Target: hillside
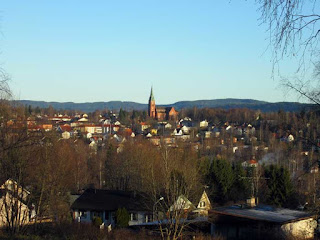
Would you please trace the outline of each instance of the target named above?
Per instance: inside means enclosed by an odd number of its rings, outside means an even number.
[[[300,111],[312,107],[312,104],[306,104],[294,102],[283,102],[271,103],[263,101],[254,100],[250,99],[237,99],[230,98],[226,99],[203,100],[189,101],[181,101],[168,105],[160,105],[163,106],[173,106],[178,110],[184,108],[191,108],[195,107],[200,108],[221,108],[225,109],[240,108],[246,108],[254,110],[260,110],[264,112],[268,112],[281,110],[288,111]],[[114,110],[118,110],[121,108],[128,111],[135,110],[147,110],[148,105],[134,102],[119,101],[99,102],[74,103],[72,102],[49,102],[41,101],[23,100],[17,101],[24,105],[30,105],[33,107],[47,108],[51,105],[54,109],[69,110],[80,110],[86,112],[92,112],[96,110],[102,110],[107,109]]]

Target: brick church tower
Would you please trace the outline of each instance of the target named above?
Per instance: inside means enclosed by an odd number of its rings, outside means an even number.
[[[154,118],[156,118],[156,108],[155,101],[153,93],[153,89],[151,86],[151,91],[149,99],[148,112],[149,117]]]

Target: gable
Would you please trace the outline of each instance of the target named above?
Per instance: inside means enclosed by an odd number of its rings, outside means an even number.
[[[183,209],[185,210],[192,209],[190,210],[195,209],[195,207],[192,203],[192,202],[188,200],[185,196],[181,195],[180,195],[173,205],[170,207],[170,211],[179,210]]]
[[[211,209],[211,203],[205,191],[204,190],[203,194],[202,194],[198,204],[197,208],[204,209],[208,210]]]

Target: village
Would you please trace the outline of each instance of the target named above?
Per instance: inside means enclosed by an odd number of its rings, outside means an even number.
[[[51,160],[46,160],[40,152],[37,165],[52,164],[53,170],[44,168],[44,176],[36,179],[50,185],[50,178],[58,178],[62,185],[56,190],[63,188],[64,198],[58,204],[65,207],[62,212],[51,209],[51,200],[44,205],[44,199],[57,198],[54,193],[43,199],[43,192],[49,189],[34,185],[34,180],[29,183],[16,176],[10,176],[10,170],[3,177],[0,223],[4,227],[8,227],[13,230],[27,225],[58,221],[69,215],[75,224],[94,225],[103,231],[112,232],[118,228],[128,228],[134,231],[148,230],[150,236],[157,237],[166,236],[176,238],[200,234],[225,237],[229,239],[268,239],[272,237],[284,237],[313,238],[317,232],[317,205],[319,198],[317,187],[319,180],[319,157],[318,119],[316,115],[280,112],[276,113],[263,113],[249,110],[223,111],[225,121],[219,121],[216,114],[203,120],[193,112],[209,112],[208,109],[194,109],[178,111],[171,107],[164,108],[156,106],[152,88],[149,100],[148,114],[131,112],[136,118],[129,117],[124,110],[101,113],[76,113],[72,116],[51,111],[52,115],[38,113],[30,107],[25,107],[25,116],[11,115],[4,123],[3,134],[12,139],[8,144],[20,145],[32,141],[37,150],[24,146],[28,152],[35,152],[30,157],[37,158],[37,151],[45,153],[52,152],[53,156]],[[12,208],[18,204],[19,214],[11,216]],[[33,175],[36,167],[34,166],[29,174]],[[62,176],[62,171],[73,177]],[[21,140],[21,131],[27,139]],[[314,144],[308,142],[309,135]],[[26,165],[33,161],[27,160]]]

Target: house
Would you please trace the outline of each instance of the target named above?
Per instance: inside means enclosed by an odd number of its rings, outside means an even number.
[[[71,132],[72,130],[72,128],[70,124],[62,124],[64,125],[60,125],[57,127],[57,131],[60,132],[66,132],[64,131]]]
[[[189,128],[194,127],[194,123],[193,123],[191,118],[187,117],[184,118],[179,120],[179,125],[182,126],[180,127],[185,126]]]
[[[282,208],[276,208],[264,205],[259,205],[254,207],[250,207],[242,205],[232,205],[234,206],[220,207],[210,211],[209,214],[212,218],[214,223],[214,232],[228,239],[270,239],[290,237],[300,239],[313,239],[315,229],[317,224],[312,215],[306,212]]]
[[[81,126],[80,127],[80,131],[83,133],[89,133],[93,134],[96,133],[100,133],[101,135],[102,131],[102,126],[93,124],[85,124]]]
[[[177,199],[171,207],[170,205],[169,211],[171,212],[175,211],[179,211],[183,210],[184,212],[188,212],[192,211],[196,208],[190,200],[188,200],[188,198],[183,195],[180,195]]]
[[[79,119],[78,122],[88,122],[88,119],[84,117],[83,117]]]
[[[200,128],[204,128],[208,127],[208,121],[207,120],[203,120],[202,122],[201,120],[199,124]]]
[[[204,190],[202,194],[194,197],[198,198],[196,199],[193,200],[197,201],[197,199],[199,199],[197,206],[197,207],[187,198],[183,195],[180,195],[175,202],[170,208],[170,211],[180,210],[182,209],[186,212],[190,212],[194,213],[198,216],[208,216],[208,211],[212,209],[211,203],[207,194],[205,190]],[[200,200],[199,198],[200,195]]]
[[[189,134],[190,128],[191,127],[188,127],[184,125],[184,126],[181,127],[181,131],[182,130],[184,134]]]
[[[174,129],[174,132],[173,130],[172,135],[177,136],[182,136],[183,135],[183,131],[180,129]]]
[[[287,142],[293,142],[294,140],[294,138],[292,134],[290,134],[287,138]]]
[[[136,225],[152,221],[152,215],[146,206],[143,195],[133,192],[114,190],[92,189],[88,189],[78,198],[77,198],[71,206],[73,217],[74,220],[81,223],[91,223],[94,217],[100,217],[104,225],[116,225],[116,213],[119,208],[125,208],[129,212],[130,216],[129,226]]]
[[[195,212],[200,216],[208,216],[208,211],[212,208],[211,203],[207,194],[205,190],[204,190],[198,203],[197,208],[194,212]]]
[[[31,194],[26,189],[18,185],[18,183],[12,179],[8,179],[0,188],[0,227],[8,225],[8,221],[13,221],[19,225],[27,224],[30,220],[31,217],[35,216],[35,214],[28,205],[28,196]],[[14,209],[17,211],[15,213]]]
[[[70,139],[71,135],[70,132],[66,131],[61,134],[63,139]]]
[[[144,122],[140,122],[138,125],[139,129],[137,129],[141,132],[143,132],[147,129],[150,128],[151,125]]]
[[[254,159],[256,158],[252,157],[253,158],[247,161],[242,162],[241,164],[243,168],[254,167],[258,167],[258,162]]]

